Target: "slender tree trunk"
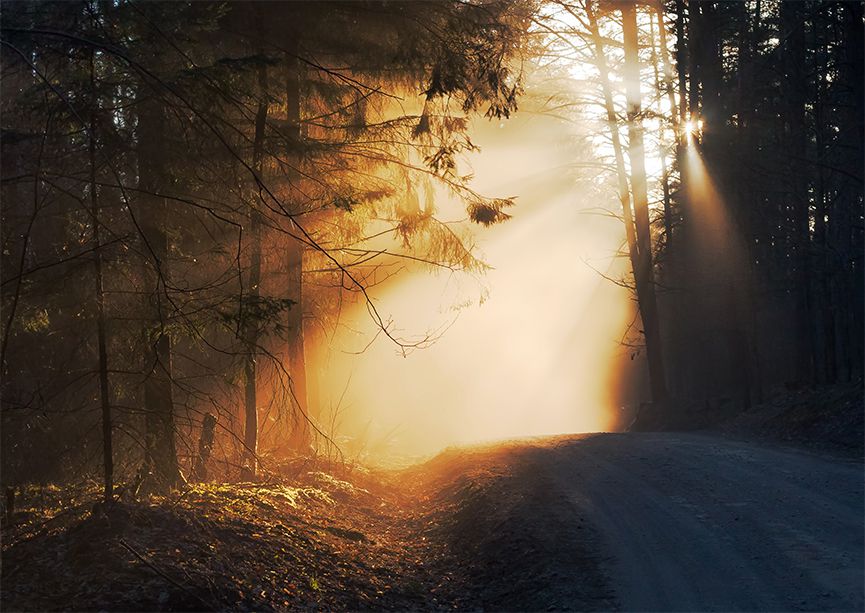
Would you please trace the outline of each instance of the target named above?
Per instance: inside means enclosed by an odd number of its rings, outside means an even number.
[[[676,0],[675,5],[676,9],[676,63],[679,94],[679,104],[678,108],[680,124],[684,124],[688,118],[688,89],[687,85],[688,65],[687,40],[685,30],[685,0]],[[663,7],[660,5],[659,10],[661,15],[663,15]]]
[[[654,12],[657,17],[659,33],[660,56],[663,61],[664,79],[662,84],[658,68],[658,55],[655,50],[655,38],[650,14],[650,23],[652,51],[651,63],[653,68],[654,83],[657,90],[665,89],[670,110],[674,136],[678,133],[678,123],[676,119],[676,110],[671,77],[669,70],[667,59],[666,39],[663,13],[658,6]],[[665,245],[668,250],[671,246],[673,241],[672,218],[672,206],[665,146],[665,135],[666,131],[662,122],[659,137],[659,157],[661,165],[661,182],[663,198],[664,216]],[[658,112],[663,121],[664,115],[659,96],[658,103]]]
[[[827,218],[830,213],[830,208],[827,204],[826,173],[823,167],[816,168],[814,231],[813,243],[816,254],[813,270],[818,291],[815,292],[815,306],[817,321],[815,359],[819,356],[816,366],[817,380],[822,383],[832,383],[837,379],[835,336],[835,315],[831,300],[833,267],[827,229]],[[819,52],[815,61],[816,76],[814,112],[815,116],[815,150],[816,159],[824,159],[826,152],[824,131],[830,125],[825,114],[824,103],[826,96],[826,72],[827,58],[824,52]],[[826,40],[821,29],[815,26],[812,33],[814,50],[824,48]]]
[[[865,92],[863,77],[865,70],[865,43],[863,39],[863,4],[859,2],[848,2],[841,5],[843,12],[842,19],[845,49],[841,83],[849,84],[849,92],[844,106],[845,126],[841,140],[847,146],[846,163],[849,176],[844,180],[844,198],[840,207],[843,211],[839,229],[840,237],[839,248],[843,265],[840,273],[842,284],[843,323],[841,339],[847,380],[861,377],[865,359],[863,341],[865,334],[865,305],[863,301],[865,294],[863,267],[863,248],[862,219],[865,214],[863,210],[863,166],[865,162],[865,130],[862,103]]]
[[[113,499],[113,459],[112,436],[112,417],[108,371],[102,259],[100,235],[100,220],[96,171],[96,155],[97,109],[98,105],[95,80],[94,51],[90,51],[90,76],[91,104],[89,122],[89,140],[88,145],[90,182],[89,186],[94,249],[93,254],[95,302],[97,334],[99,385],[101,405],[104,482],[104,501],[110,503]]]
[[[676,0],[675,7],[676,50],[675,55],[679,96],[678,103],[678,120],[676,158],[676,166],[678,173],[678,188],[675,192],[674,199],[679,219],[683,221],[677,230],[677,248],[669,253],[665,264],[666,274],[679,285],[687,286],[688,242],[681,239],[688,233],[687,217],[689,213],[688,191],[686,187],[689,183],[687,154],[689,145],[689,135],[685,128],[690,117],[688,81],[690,72],[689,33],[687,27],[686,0]],[[669,329],[671,341],[667,355],[668,362],[671,366],[669,372],[671,386],[677,396],[687,396],[693,380],[692,374],[694,363],[690,356],[690,345],[692,341],[691,326],[694,311],[691,292],[682,292],[670,304],[672,324]],[[659,0],[660,10],[663,15],[663,5]],[[672,113],[677,110],[671,106]]]
[[[638,299],[645,337],[653,402],[663,401],[667,396],[667,391],[654,280],[652,246],[649,216],[642,120],[636,8],[632,5],[626,4],[621,7],[623,23],[625,58],[625,82],[627,105],[629,151],[637,246],[639,254],[639,262],[634,276],[637,281]]]
[[[687,30],[688,79],[689,83],[688,94],[688,118],[695,117],[699,114],[702,70],[700,42],[701,32],[701,3],[696,0],[687,0],[688,13]]]
[[[750,244],[741,238],[742,228],[748,224],[737,213],[739,181],[735,180],[739,171],[730,146],[734,139],[722,93],[724,71],[722,65],[720,21],[724,15],[716,2],[690,2],[690,43],[691,61],[700,68],[691,76],[692,95],[699,85],[699,110],[692,105],[691,112],[704,120],[699,149],[692,154],[702,156],[708,176],[687,177],[689,181],[704,181],[708,193],[706,200],[689,203],[689,244],[692,248],[691,261],[697,264],[693,274],[700,293],[694,300],[699,306],[696,326],[706,328],[707,321],[715,322],[716,328],[705,352],[711,356],[714,348],[722,349],[713,357],[703,360],[708,367],[702,372],[703,380],[697,383],[711,394],[712,385],[716,385],[715,394],[728,386],[740,392],[743,405],[750,405],[754,395],[760,396],[754,374],[755,352],[751,350],[753,342],[749,288],[751,281]],[[716,180],[719,194],[713,193]],[[693,187],[698,191],[701,186],[698,182]],[[696,96],[691,96],[691,103],[695,104]]]
[[[633,269],[636,273],[639,258],[631,204],[627,173],[612,91],[602,37],[600,35],[593,2],[588,0],[586,6],[589,27],[595,52],[596,64],[599,74],[605,106],[608,127],[611,135],[616,165],[618,192],[622,210],[629,255]]]
[[[212,413],[207,412],[204,416],[202,422],[202,426],[198,448],[198,455],[194,463],[193,473],[198,481],[208,481],[208,465],[212,449],[217,421],[217,417]]]
[[[754,89],[752,71],[752,65],[756,52],[753,32],[757,29],[760,17],[759,12],[755,13],[753,26],[751,23],[747,5],[741,5],[743,27],[739,40],[738,117],[735,139],[739,147],[738,155],[739,163],[735,171],[735,195],[740,213],[738,225],[743,236],[750,237],[754,232],[757,217],[754,213],[753,191],[747,188],[749,180],[748,173],[752,170],[751,155],[754,149],[751,126],[753,111],[752,93]],[[758,403],[763,401],[763,385],[757,333],[758,328],[756,296],[757,270],[752,239],[742,240],[743,287],[738,290],[740,309],[738,319],[744,326],[745,352],[734,352],[739,362],[748,405],[752,399]]]
[[[322,387],[322,354],[321,347],[327,345],[327,340],[318,327],[318,322],[310,321],[308,312],[304,324],[304,340],[306,369],[306,392],[309,410],[311,414],[310,417],[320,423],[322,401],[321,397]]]
[[[786,2],[781,4],[781,18],[786,39],[785,60],[785,120],[787,131],[787,143],[790,148],[791,158],[789,162],[791,198],[793,217],[793,236],[792,245],[795,256],[793,276],[797,330],[796,381],[803,383],[813,383],[813,327],[811,313],[810,268],[810,235],[809,190],[807,170],[802,162],[806,157],[806,149],[805,60],[805,43],[804,6],[799,3]]]
[[[606,112],[608,128],[609,128],[615,157],[619,199],[622,207],[622,217],[625,229],[628,254],[634,276],[638,307],[642,310],[641,300],[645,300],[645,287],[644,278],[641,274],[641,259],[636,237],[627,172],[617,117],[602,38],[600,34],[593,3],[589,1],[586,5],[589,29],[591,34],[595,53],[596,66],[598,70]]]
[[[260,338],[260,314],[257,308],[261,293],[262,237],[261,214],[258,207],[259,203],[253,198],[250,214],[250,259],[248,280],[247,305],[244,321],[243,339],[246,350],[246,359],[244,365],[245,388],[244,401],[245,426],[244,431],[244,458],[241,478],[247,480],[254,478],[257,472],[258,435],[257,376],[258,343]],[[262,180],[263,164],[264,138],[268,112],[267,67],[262,63],[258,69],[258,94],[259,98],[255,121],[252,161],[252,168]]]
[[[724,129],[724,111],[721,99],[721,92],[724,82],[722,60],[721,33],[718,26],[720,19],[718,13],[717,1],[701,1],[699,5],[699,37],[696,42],[700,55],[699,63],[701,84],[700,101],[700,107],[704,122],[705,130],[711,135],[713,130],[717,130],[719,134]],[[692,6],[698,4],[691,1]]]
[[[831,248],[828,238],[826,218],[829,213],[825,184],[825,172],[819,167],[815,192],[814,246],[817,250],[819,266],[815,268],[819,291],[815,293],[816,302],[815,307],[818,314],[817,354],[821,356],[819,367],[817,371],[818,381],[825,383],[833,382],[837,379],[835,336],[835,315],[831,300],[832,285],[831,281],[834,270],[831,264]],[[823,133],[822,86],[818,79],[817,102],[815,106],[815,113],[817,117],[816,136],[816,147],[819,160],[824,154]]]
[[[292,419],[293,426],[289,441],[290,448],[304,452],[309,448],[312,440],[310,424],[311,415],[308,403],[306,358],[304,333],[303,286],[304,242],[294,239],[289,242],[287,249],[287,297],[294,302],[287,314],[287,325],[288,331],[287,346],[288,368],[291,378]],[[295,39],[294,54],[286,55],[286,92],[288,133],[288,148],[287,157],[295,164],[300,163],[296,149],[303,140],[301,118],[301,95],[300,88],[302,67],[297,57],[298,46]],[[300,181],[300,175],[292,168],[289,172],[289,182]],[[291,222],[293,233],[297,234],[297,227]]]
[[[145,263],[144,277],[150,312],[147,320],[146,341],[147,351],[145,355],[147,370],[144,386],[144,399],[146,419],[146,431],[145,444],[148,462],[156,482],[154,487],[164,490],[176,487],[181,480],[176,451],[174,409],[173,405],[172,342],[168,327],[171,311],[169,307],[166,283],[169,274],[168,207],[164,196],[166,180],[165,153],[166,122],[165,111],[161,101],[153,94],[147,91],[140,100],[138,118],[138,162],[140,205],[139,217],[149,261]],[[148,87],[145,83],[141,88],[145,93]]]
[[[294,449],[301,451],[307,450],[311,443],[311,430],[309,421],[312,417],[308,408],[307,374],[304,330],[303,325],[303,283],[302,276],[304,256],[303,244],[298,241],[291,241],[288,248],[288,294],[294,302],[288,313],[288,335],[289,369],[291,376],[291,394],[293,402],[293,416],[294,426],[290,439],[290,446]]]

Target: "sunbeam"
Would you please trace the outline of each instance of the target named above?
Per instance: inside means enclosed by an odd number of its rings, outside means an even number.
[[[481,280],[489,293],[477,304],[482,287],[445,273],[432,279],[420,272],[390,285],[378,295],[378,304],[403,330],[435,329],[454,322],[433,346],[405,357],[385,342],[378,341],[360,357],[334,351],[328,369],[351,383],[344,396],[340,430],[350,445],[353,437],[369,437],[363,452],[380,456],[413,456],[430,454],[447,445],[523,436],[610,429],[617,418],[613,379],[615,367],[622,354],[621,335],[633,310],[627,291],[604,278],[624,276],[624,260],[614,257],[623,240],[622,226],[614,217],[596,215],[597,197],[589,188],[574,185],[573,174],[561,172],[581,154],[573,147],[549,148],[549,139],[568,125],[553,118],[535,117],[492,126],[480,124],[474,136],[484,151],[474,165],[476,186],[487,191],[521,194],[513,219],[476,237],[490,270]],[[346,327],[371,333],[363,307],[346,315]],[[340,349],[363,346],[354,333],[338,335]]]

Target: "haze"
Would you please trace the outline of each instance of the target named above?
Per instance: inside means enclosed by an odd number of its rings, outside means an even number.
[[[620,221],[597,213],[609,203],[574,171],[582,152],[573,123],[543,115],[526,114],[507,121],[475,121],[471,137],[483,151],[470,157],[474,173],[473,187],[485,194],[519,195],[512,219],[493,228],[472,230],[482,258],[493,269],[478,277],[458,273],[415,271],[372,291],[378,310],[407,338],[421,336],[428,331],[444,331],[432,345],[406,354],[381,334],[361,355],[357,355],[377,333],[363,304],[346,312],[329,354],[322,406],[337,409],[337,433],[350,450],[381,457],[426,455],[453,444],[542,434],[606,430],[614,423],[617,409],[609,391],[615,362],[624,352],[620,342],[632,310],[627,291],[601,277],[621,275],[621,263],[615,256],[624,239]],[[436,201],[445,220],[465,218],[458,203]]]

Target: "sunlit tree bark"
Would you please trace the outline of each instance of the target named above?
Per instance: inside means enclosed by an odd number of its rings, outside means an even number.
[[[296,236],[288,243],[286,257],[287,272],[286,281],[286,296],[294,302],[287,312],[287,362],[290,379],[290,392],[292,428],[289,443],[294,450],[305,451],[309,448],[312,439],[309,421],[312,417],[308,402],[306,357],[304,327],[304,287],[303,274],[305,245],[294,222],[289,221],[290,231]],[[300,162],[297,150],[303,139],[301,111],[301,85],[303,68],[297,55],[299,48],[295,29],[291,53],[286,55],[286,76],[285,80],[288,157],[295,167],[289,170],[288,177],[291,193],[300,193],[297,185],[302,177],[296,169]]]
[[[650,61],[653,71],[653,80],[654,86],[659,93],[665,90],[670,110],[670,116],[674,134],[678,135],[678,125],[672,81],[667,60],[666,35],[663,13],[657,6],[655,11],[649,15],[651,46],[652,51]],[[665,138],[665,128],[662,123],[658,137],[659,145],[659,155],[661,167],[661,184],[663,199],[664,221],[664,242],[668,248],[673,242],[673,216],[669,174]],[[656,52],[653,16],[657,16],[659,52]],[[658,113],[660,117],[664,116],[661,106],[661,95],[658,99]],[[663,64],[664,78],[662,84],[659,68],[659,63]]]
[[[592,0],[587,0],[586,5],[587,20],[594,50],[594,57],[599,76],[608,128],[609,127],[615,160],[617,182],[619,199],[621,205],[629,256],[635,275],[639,265],[639,253],[636,239],[628,179],[618,122],[609,75],[603,40],[600,34],[595,6]]]
[[[642,120],[638,36],[635,7],[629,3],[621,4],[623,24],[625,59],[624,75],[627,105],[629,153],[637,246],[639,254],[639,262],[635,274],[640,312],[644,330],[653,402],[666,400],[667,392],[654,278],[652,244],[649,216]]]

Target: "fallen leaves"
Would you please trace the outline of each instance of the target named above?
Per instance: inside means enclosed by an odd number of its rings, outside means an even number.
[[[416,589],[406,597],[398,586],[413,567],[397,534],[392,533],[393,519],[389,514],[402,502],[377,496],[345,479],[315,470],[292,482],[191,484],[182,492],[91,509],[98,494],[97,488],[32,488],[21,493],[22,513],[3,532],[3,608],[18,610],[86,609],[91,610],[281,610],[286,609],[405,608],[417,602]],[[59,503],[72,497],[72,504],[63,509]]]

